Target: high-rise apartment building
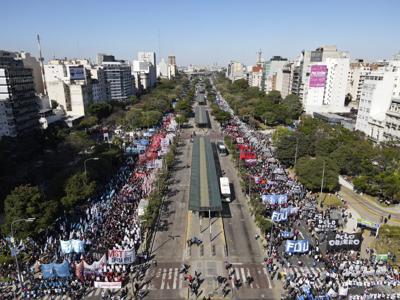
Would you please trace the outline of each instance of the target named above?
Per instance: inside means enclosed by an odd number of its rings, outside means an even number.
[[[76,117],[85,115],[87,106],[92,99],[92,90],[90,72],[85,66],[89,65],[89,62],[85,60],[66,60],[54,59],[44,66],[45,72],[46,83],[49,99],[57,102],[65,111],[67,115]]]
[[[312,114],[315,112],[348,112],[350,109],[345,104],[345,99],[347,87],[347,83],[349,68],[349,58],[343,57],[341,58],[329,58],[325,59],[325,62],[313,63],[310,67],[310,74],[308,77],[308,83],[305,89],[303,101],[304,108],[307,114]]]
[[[400,102],[400,54],[388,63],[388,65],[371,72],[365,76],[360,98],[356,124],[356,130],[360,130],[376,142],[379,142],[395,138],[400,135],[400,119],[398,107],[398,102]]]
[[[110,100],[119,101],[124,101],[128,100],[130,96],[134,95],[134,81],[131,72],[131,66],[124,61],[103,61],[102,65],[101,65],[104,71],[105,77],[107,84],[107,94],[110,98]]]
[[[35,91],[32,69],[26,68],[21,60],[16,59],[16,53],[5,51],[0,51],[0,136],[12,136],[23,135],[39,127],[38,106]]]
[[[281,72],[281,71],[288,62],[288,60],[279,56],[275,56],[265,63],[265,68],[264,76],[265,80],[264,87],[265,92],[267,93],[273,90],[278,90],[280,89],[282,84],[281,82],[281,78],[277,78],[278,73]],[[279,82],[276,81],[278,80]]]
[[[30,53],[21,51],[23,52],[17,52],[16,54],[16,58],[22,60],[24,67],[32,69],[33,75],[34,84],[36,93],[39,94],[43,94],[44,90],[43,84],[43,80],[42,76],[40,63],[36,58],[31,56]]]

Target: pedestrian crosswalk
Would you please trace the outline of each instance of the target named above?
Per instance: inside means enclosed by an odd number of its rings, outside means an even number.
[[[184,288],[188,286],[184,279],[184,274],[180,273],[179,267],[160,267],[151,271],[147,277],[147,280],[142,289],[147,290],[176,290]],[[254,289],[268,289],[272,288],[272,284],[267,272],[266,268],[260,265],[240,265],[232,268],[231,271],[232,272],[228,283],[231,287],[234,287],[234,280],[238,278],[244,287],[248,287]],[[250,285],[246,285],[246,279],[249,275],[253,280]],[[220,275],[226,277],[225,273]]]
[[[306,275],[310,274],[319,277],[322,275],[325,270],[325,268],[321,267],[291,267],[289,268],[283,268],[283,272],[287,274],[288,275],[295,275],[293,274],[302,275]]]
[[[248,266],[242,265],[244,266],[236,266],[232,267],[230,283],[231,287],[234,287],[234,281],[239,280],[244,288],[248,287],[252,289],[272,289],[272,284],[269,275],[266,268],[262,266]],[[253,279],[250,284],[247,284],[247,278],[250,277]]]
[[[88,293],[85,297],[85,298],[94,297],[100,297],[103,291],[105,291],[105,289],[98,288],[94,288],[93,290]],[[111,292],[112,296],[122,290],[119,289],[106,289]]]

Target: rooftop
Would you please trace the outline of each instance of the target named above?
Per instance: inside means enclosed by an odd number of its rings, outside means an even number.
[[[219,182],[216,171],[214,156],[209,138],[202,136],[196,136],[194,140],[192,155],[191,175],[190,184],[189,205],[189,209],[193,211],[222,211],[222,206],[219,187]]]

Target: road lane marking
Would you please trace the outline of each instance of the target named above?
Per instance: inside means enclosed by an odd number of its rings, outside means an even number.
[[[266,268],[263,268],[263,271],[266,276],[268,283],[269,288],[272,288],[271,282],[269,277],[269,273],[267,272]]]
[[[177,285],[178,275],[178,268],[176,268],[175,267],[174,272],[173,287],[171,288],[176,289]]]
[[[160,289],[164,289],[165,283],[165,279],[167,274],[167,270],[165,268],[162,274],[161,285]]]

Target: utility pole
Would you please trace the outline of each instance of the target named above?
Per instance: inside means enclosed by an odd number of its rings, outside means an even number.
[[[322,200],[322,194],[324,182],[325,170],[325,161],[324,159],[323,166],[322,176],[321,183],[321,188],[320,192],[321,202]]]

